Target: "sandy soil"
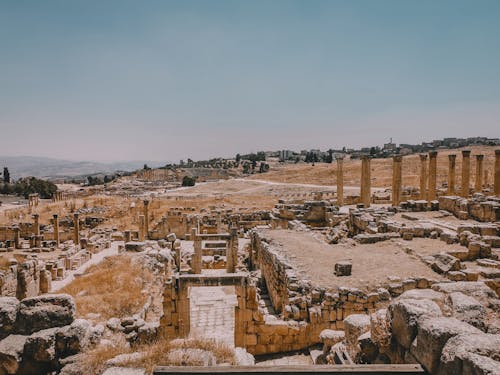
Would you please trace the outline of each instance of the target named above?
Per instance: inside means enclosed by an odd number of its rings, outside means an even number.
[[[264,236],[273,242],[282,246],[282,252],[302,277],[311,280],[314,284],[329,288],[341,286],[356,287],[365,291],[369,291],[389,283],[388,276],[395,276],[403,279],[413,277],[424,277],[438,279],[443,279],[423,263],[416,256],[407,254],[395,240],[363,245],[358,244],[354,246],[345,244],[331,245],[317,239],[309,232],[298,232],[287,230],[264,230]],[[333,274],[335,262],[350,259],[353,264],[352,275],[347,277],[338,277]],[[443,243],[435,239],[434,242],[426,245],[438,250]],[[416,241],[413,246],[420,247]]]

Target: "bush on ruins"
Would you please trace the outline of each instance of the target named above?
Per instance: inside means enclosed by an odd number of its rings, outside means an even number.
[[[196,179],[195,177],[185,176],[184,175],[182,182],[182,186],[195,186]]]

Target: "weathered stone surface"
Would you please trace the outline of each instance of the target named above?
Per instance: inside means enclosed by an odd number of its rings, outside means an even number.
[[[255,359],[253,355],[249,353],[243,348],[241,348],[237,347],[236,349],[235,347],[235,364],[238,366],[251,366],[255,365]]]
[[[403,299],[391,303],[389,307],[389,311],[392,318],[392,335],[395,340],[406,349],[409,349],[412,342],[416,336],[417,332],[417,324],[419,319],[423,317],[437,317],[442,315],[440,308],[436,303],[430,300],[419,300]]]
[[[398,299],[410,299],[421,300],[425,299],[435,301],[433,302],[439,303],[444,302],[445,296],[443,293],[439,292],[429,289],[414,289],[404,292]]]
[[[55,294],[51,295],[44,295],[35,297],[27,298],[21,301],[16,323],[16,332],[24,334],[29,334],[41,330],[56,327],[61,327],[72,323],[74,319],[76,309],[74,301],[70,295],[62,294]]]
[[[451,271],[460,271],[460,260],[455,257],[445,253],[440,253],[435,255],[434,256],[434,261],[431,265],[431,268],[435,271],[442,274]]]
[[[59,328],[51,328],[36,332],[27,338],[26,343],[24,349],[24,356],[32,360],[43,362],[48,362],[52,361],[56,358],[55,353],[55,336]]]
[[[370,316],[363,314],[354,314],[348,316],[344,321],[344,326],[346,341],[351,345],[356,345],[358,337],[370,330]]]
[[[89,338],[91,331],[91,324],[87,320],[81,319],[76,319],[72,324],[59,329],[55,337],[56,338],[55,345],[57,356],[61,358],[76,354],[79,352],[89,344]]]
[[[18,371],[20,363],[21,362],[25,344],[28,336],[21,335],[17,335],[13,334],[8,336],[0,341],[0,369],[2,373],[9,374],[14,374]]]
[[[446,375],[465,374],[498,374],[498,368],[500,368],[500,334],[463,334],[450,338],[443,349],[440,361],[441,361],[440,374]],[[494,367],[496,372],[491,372],[487,369],[495,365],[486,359],[489,358],[497,363]],[[475,368],[475,372],[464,372],[466,368],[471,369]],[[483,359],[475,356],[474,355],[485,358]]]
[[[496,295],[494,291],[488,287],[485,283],[480,281],[476,282],[470,281],[462,281],[464,282],[442,283],[437,283],[432,285],[432,289],[438,291],[447,293],[460,292],[466,295],[474,297],[480,300],[491,298],[496,298]]]
[[[356,363],[362,363],[369,364],[373,362],[377,357],[379,353],[377,345],[373,341],[371,337],[371,332],[367,332],[358,337],[358,345],[360,349]]]
[[[389,348],[391,340],[391,336],[390,327],[387,317],[387,309],[380,309],[370,315],[370,320],[371,338],[374,343],[378,346],[380,352],[385,352]]]
[[[19,300],[14,297],[0,297],[0,339],[3,339],[13,331],[19,306]]]
[[[438,370],[440,357],[442,350],[446,343],[450,338],[459,334],[477,333],[481,333],[479,330],[466,323],[460,321],[454,318],[442,317],[422,319],[419,323],[417,336],[410,349],[411,353],[424,367],[429,373],[434,373]]]
[[[466,295],[460,292],[454,292],[449,295],[447,299],[448,304],[450,305],[454,316],[459,319],[474,326],[484,331],[485,330],[486,308],[474,298]]]
[[[334,345],[339,342],[343,341],[345,338],[345,332],[343,331],[327,329],[322,331],[321,332],[319,337],[321,342],[322,343],[323,343],[325,347],[330,347]]]

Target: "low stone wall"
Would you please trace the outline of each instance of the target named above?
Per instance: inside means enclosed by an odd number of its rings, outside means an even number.
[[[469,199],[463,198],[456,196],[445,196],[439,197],[439,208],[450,212],[455,216],[461,219],[466,219],[471,218],[483,222],[494,222],[500,220],[500,199],[495,197],[487,197],[480,194],[475,194],[473,198]]]

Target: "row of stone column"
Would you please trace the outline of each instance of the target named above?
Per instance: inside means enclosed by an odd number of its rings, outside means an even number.
[[[430,151],[428,155],[424,154],[420,155],[421,166],[420,171],[420,199],[431,201],[437,199],[437,151]],[[370,207],[371,197],[371,173],[370,158],[367,154],[361,157],[361,183],[360,202],[366,207]],[[395,155],[393,159],[392,196],[392,205],[397,206],[401,202],[402,188],[402,155]],[[471,151],[467,150],[463,150],[462,155],[461,188],[460,192],[462,197],[468,197],[470,192],[470,157]],[[448,194],[452,195],[456,194],[456,154],[448,155],[449,160],[448,183]],[[476,165],[474,191],[481,192],[483,187],[483,181],[484,169],[483,165],[484,155],[480,154],[476,156]],[[343,158],[337,158],[337,202],[340,207],[344,204],[343,193]],[[500,150],[495,150],[494,193],[496,196],[500,196]]]
[[[35,241],[35,247],[39,247],[42,239],[40,229],[39,214],[35,213],[33,216],[34,223],[33,224],[33,230]],[[73,240],[75,245],[78,246],[80,245],[80,237],[79,218],[79,214],[75,212],[74,217],[74,231]],[[53,214],[53,221],[54,241],[56,242],[56,246],[59,246],[60,242],[60,236],[59,221],[58,214]],[[15,233],[14,239],[15,241],[15,248],[18,249],[20,248],[20,228],[16,226],[14,229]]]

